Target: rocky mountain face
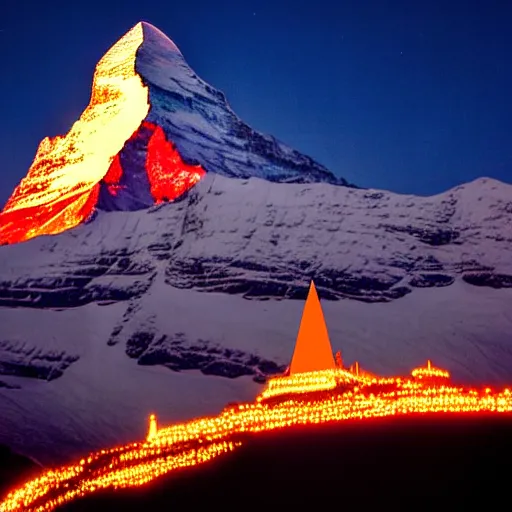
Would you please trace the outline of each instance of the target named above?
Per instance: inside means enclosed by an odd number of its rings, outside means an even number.
[[[323,184],[305,185],[275,184],[262,180],[232,180],[211,174],[180,200],[142,211],[123,214],[99,213],[84,226],[57,237],[44,237],[23,245],[4,248],[0,254],[4,262],[0,275],[17,275],[15,280],[4,279],[0,293],[0,304],[9,307],[32,307],[43,308],[76,307],[92,302],[127,300],[146,293],[161,267],[164,280],[170,287],[234,294],[250,299],[302,299],[311,279],[315,280],[321,297],[332,300],[347,298],[369,302],[383,302],[400,298],[418,288],[450,286],[458,278],[472,285],[505,288],[512,286],[512,187],[490,179],[482,179],[430,198],[400,195],[382,191],[354,189]],[[110,286],[100,286],[107,276]]]
[[[253,130],[239,119],[230,108],[224,95],[200,79],[188,65],[180,51],[168,37],[148,23],[141,22],[124,35],[98,62],[94,74],[90,103],[66,135],[44,139],[26,176],[15,190],[0,215],[0,244],[20,242],[40,235],[60,233],[87,221],[95,210],[133,211],[178,198],[197,183],[208,172],[236,178],[257,177],[275,182],[323,182],[346,186],[350,185],[310,158],[268,136]]]
[[[333,173],[310,158],[278,141],[274,137],[257,132],[239,119],[231,109],[223,93],[201,80],[186,62],[182,54],[168,38],[153,26],[143,22],[144,40],[138,50],[135,68],[149,92],[150,110],[146,119],[162,127],[169,140],[173,141],[184,160],[190,164],[200,164],[206,171],[228,177],[245,178],[256,177],[275,182],[291,182],[300,183],[321,182],[349,186],[345,179],[336,177]]]

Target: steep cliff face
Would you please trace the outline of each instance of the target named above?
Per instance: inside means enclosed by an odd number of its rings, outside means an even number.
[[[275,182],[293,182],[298,183],[321,182],[342,185],[349,185],[346,180],[334,176],[331,172],[308,157],[282,144],[273,137],[259,133],[240,120],[230,108],[223,93],[201,80],[188,65],[174,43],[153,26],[143,23],[144,39],[137,53],[136,69],[149,91],[150,110],[146,119],[163,128],[166,135],[176,146],[183,159],[189,164],[199,164],[208,172],[213,172],[227,177],[246,178],[256,177]]]
[[[197,183],[206,173],[200,166],[192,166],[184,163],[174,145],[168,141],[161,127],[149,122],[144,121],[141,126],[128,140],[121,151],[115,158],[107,173],[101,181],[98,201],[96,205],[98,209],[106,211],[133,211],[150,207],[156,204],[175,200]]]
[[[66,135],[43,139],[26,177],[15,190],[0,215],[0,243],[16,243],[41,235],[56,234],[74,227],[87,220],[95,210],[138,210],[166,201],[173,201],[197,183],[207,171],[238,178],[258,177],[279,182],[309,182],[322,181],[343,185],[348,185],[311,159],[248,127],[231,111],[224,96],[197,77],[172,41],[150,24],[140,22],[118,41],[98,63],[94,74],[90,104]]]

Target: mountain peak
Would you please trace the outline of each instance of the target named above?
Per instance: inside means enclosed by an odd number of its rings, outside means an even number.
[[[160,47],[176,52],[181,55],[180,51],[176,44],[164,33],[159,29],[150,23],[145,21],[140,21],[130,30],[142,31],[143,39],[143,44],[155,44]]]
[[[142,20],[120,38],[100,59],[95,69],[89,104],[67,134],[43,139],[27,174],[14,191],[0,215],[0,244],[20,242],[40,235],[56,234],[72,228],[89,219],[95,210],[135,210],[149,207],[161,201],[173,201],[197,183],[207,171],[229,177],[246,179],[254,177],[276,182],[324,182],[340,185],[348,184],[308,157],[286,146],[270,136],[258,133],[240,120],[229,107],[224,94],[200,79],[188,65],[177,46],[160,29]]]

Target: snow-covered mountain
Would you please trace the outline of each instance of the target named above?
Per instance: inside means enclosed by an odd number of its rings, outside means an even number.
[[[135,68],[149,90],[150,110],[146,119],[162,127],[167,137],[174,142],[184,160],[189,163],[198,163],[208,172],[213,172],[228,177],[250,178],[257,177],[276,182],[324,182],[343,185],[349,185],[345,179],[336,177],[327,169],[310,158],[281,143],[271,136],[262,134],[254,130],[238,118],[230,108],[223,93],[213,88],[198,77],[185,61],[181,53],[170,39],[150,24],[142,23],[145,38],[138,50]]]
[[[197,183],[208,172],[239,178],[258,177],[275,182],[323,182],[349,186],[345,179],[337,177],[318,163],[268,136],[256,132],[240,120],[230,108],[223,94],[207,84],[193,72],[174,43],[160,31],[148,23],[140,22],[129,31],[107,51],[95,68],[90,103],[66,135],[43,139],[27,175],[13,192],[0,216],[0,244],[20,242],[43,234],[56,234],[72,228],[87,220],[95,209],[133,211],[178,198]]]
[[[94,214],[74,228],[0,248],[0,442],[45,462],[64,461],[82,452],[144,436],[147,415],[154,411],[165,422],[218,411],[229,401],[253,399],[265,377],[280,371],[289,363],[309,282],[313,278],[321,298],[333,347],[341,350],[347,364],[359,359],[362,367],[380,374],[406,373],[429,358],[450,371],[455,379],[500,384],[512,381],[512,186],[490,179],[480,179],[433,197],[417,197],[351,187],[315,162],[252,130],[234,116],[221,93],[206,85],[189,69],[175,45],[155,28],[142,23],[143,36],[136,52],[135,69],[147,89],[149,109],[136,129],[106,161],[104,176],[79,190],[86,201],[94,197]],[[39,162],[33,183],[37,201],[55,193],[50,176],[63,186],[66,167],[45,176]],[[18,203],[34,209],[29,190],[21,187]],[[157,204],[171,187],[181,189],[173,201]],[[117,62],[115,51],[106,61],[110,67]],[[187,181],[188,174],[197,173],[198,180]],[[52,156],[51,143],[42,153]]]

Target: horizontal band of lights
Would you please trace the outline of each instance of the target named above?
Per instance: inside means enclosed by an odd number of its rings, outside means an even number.
[[[272,379],[254,403],[241,404],[227,408],[218,416],[201,418],[189,422],[158,428],[155,415],[151,415],[148,436],[145,442],[136,443],[94,453],[74,465],[49,471],[12,492],[0,506],[1,512],[22,511],[50,511],[63,504],[102,489],[116,489],[143,485],[176,469],[201,464],[230,451],[244,443],[246,434],[290,428],[296,425],[326,424],[348,420],[427,413],[512,413],[512,394],[509,388],[496,392],[489,388],[471,389],[451,385],[445,373],[427,371],[433,368],[430,363],[421,371],[414,371],[411,377],[372,378],[354,374],[342,369],[300,374]],[[283,400],[267,400],[279,396]]]

